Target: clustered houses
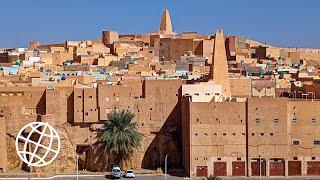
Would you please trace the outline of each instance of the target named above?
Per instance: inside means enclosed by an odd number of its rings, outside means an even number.
[[[77,156],[80,170],[105,171],[109,168],[105,157],[96,145],[98,132],[106,121],[109,111],[125,109],[135,113],[133,121],[138,123],[140,132],[145,136],[140,147],[124,165],[129,168],[155,170],[164,166],[164,157],[169,154],[168,164],[170,170],[183,169],[188,176],[291,176],[320,175],[320,142],[319,121],[320,117],[319,84],[320,49],[282,48],[260,43],[243,37],[224,35],[220,29],[213,36],[201,35],[195,32],[173,33],[169,12],[165,9],[161,21],[160,30],[147,34],[130,34],[122,35],[115,31],[103,31],[101,40],[69,41],[62,43],[42,45],[38,41],[31,42],[29,48],[0,49],[0,172],[25,171],[34,171],[21,162],[15,152],[15,138],[18,132],[25,124],[35,121],[48,122],[56,128],[61,138],[62,146],[60,153],[56,160],[48,166],[41,168],[42,171],[61,173],[76,171]]]

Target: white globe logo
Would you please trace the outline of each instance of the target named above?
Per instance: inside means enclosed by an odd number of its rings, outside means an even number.
[[[44,166],[49,164],[58,156],[60,149],[60,138],[56,130],[52,126],[47,123],[41,122],[33,122],[24,126],[19,132],[16,139],[16,150],[19,157],[24,162],[29,166],[39,167]]]

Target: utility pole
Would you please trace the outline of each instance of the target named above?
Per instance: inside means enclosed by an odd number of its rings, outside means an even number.
[[[165,180],[167,180],[167,160],[169,155],[167,154],[165,157]]]
[[[79,176],[79,163],[78,165],[79,161],[78,163],[79,159],[79,154],[77,154],[76,157],[76,162],[77,176],[77,180],[78,180]]]
[[[259,173],[260,171],[259,176],[260,174],[259,179],[261,180],[262,176],[261,178],[262,173],[261,160],[261,155],[259,155],[259,169],[260,167]]]

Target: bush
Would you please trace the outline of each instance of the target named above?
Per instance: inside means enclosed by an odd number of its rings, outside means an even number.
[[[221,178],[217,176],[212,176],[212,175],[208,177],[207,180],[221,180]]]

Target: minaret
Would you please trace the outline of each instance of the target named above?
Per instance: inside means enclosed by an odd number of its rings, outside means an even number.
[[[160,29],[161,32],[168,33],[168,34],[172,33],[172,27],[170,15],[168,10],[164,10],[162,16],[161,22]]]
[[[214,41],[213,53],[212,60],[210,76],[210,81],[213,81],[214,84],[220,84],[222,87],[222,93],[223,97],[228,98],[226,97],[231,97],[230,85],[228,73],[228,66],[226,53],[225,42],[223,32],[222,30],[217,30],[215,34]]]

